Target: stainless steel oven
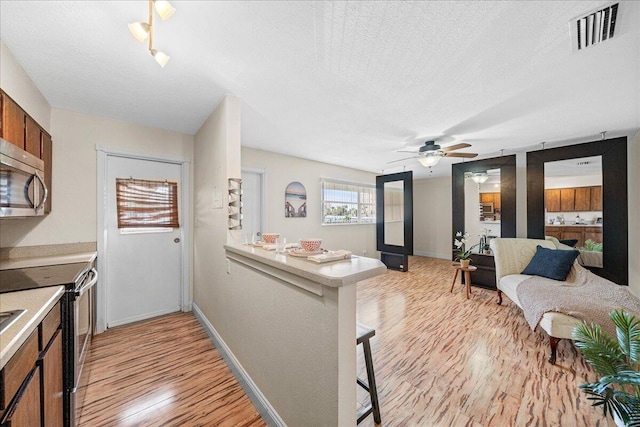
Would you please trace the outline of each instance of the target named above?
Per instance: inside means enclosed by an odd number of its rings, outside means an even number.
[[[73,322],[70,334],[73,338],[73,375],[69,376],[74,380],[69,391],[70,410],[75,416],[70,421],[70,426],[75,426],[80,417],[80,412],[86,392],[88,373],[83,371],[84,362],[89,349],[94,331],[95,311],[95,285],[98,279],[97,269],[93,266],[81,275],[74,288],[67,291],[69,306],[73,313]]]
[[[44,182],[44,161],[5,140],[0,138],[0,218],[13,217],[39,216],[44,215],[44,206],[48,194],[48,190]]]

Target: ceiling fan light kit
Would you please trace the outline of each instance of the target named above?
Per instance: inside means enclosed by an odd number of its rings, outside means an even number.
[[[153,48],[153,9],[155,4],[156,11],[162,20],[168,20],[175,12],[175,8],[171,5],[169,1],[163,0],[149,0],[148,17],[148,22],[135,22],[128,25],[130,31],[136,40],[143,42],[148,39],[149,40],[148,49],[150,53],[161,67],[163,67],[168,63],[170,56],[163,52],[157,50]]]
[[[476,183],[481,184],[487,181],[488,179],[488,174],[485,172],[478,172],[472,174],[471,179]]]
[[[478,153],[455,153],[454,151],[459,149],[471,147],[471,145],[467,143],[460,143],[447,147],[443,148],[434,141],[430,140],[425,142],[423,146],[419,147],[418,155],[410,158],[395,160],[387,163],[392,163],[415,158],[425,167],[431,167],[437,164],[442,157],[449,157],[472,158],[477,157]],[[401,153],[407,150],[400,150]]]
[[[433,152],[427,152],[423,155],[418,158],[418,160],[423,166],[427,167],[431,167],[437,164],[442,157],[444,157],[444,153],[442,153],[435,151],[431,151]]]

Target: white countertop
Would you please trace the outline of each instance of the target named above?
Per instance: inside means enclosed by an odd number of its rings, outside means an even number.
[[[354,256],[350,259],[318,264],[302,258],[276,254],[275,251],[269,251],[249,245],[227,244],[224,249],[230,252],[304,278],[328,287],[338,287],[347,285],[386,273],[387,268],[380,260],[358,256]]]
[[[547,224],[544,226],[549,227],[602,227],[602,224],[582,224],[566,223],[564,224]]]
[[[86,252],[84,253],[80,253],[63,255],[40,257],[19,258],[15,258],[0,260],[0,270],[4,270],[22,268],[26,268],[53,265],[67,264],[85,262],[93,262],[97,256],[97,252]]]
[[[54,306],[63,294],[65,289],[63,285],[0,294],[0,311],[7,311],[21,309],[27,310],[18,319],[0,334],[0,369],[2,369],[6,364]]]

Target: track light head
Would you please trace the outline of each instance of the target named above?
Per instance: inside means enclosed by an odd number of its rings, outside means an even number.
[[[154,0],[155,9],[158,14],[163,21],[169,19],[174,14],[176,9],[171,5],[169,1],[165,0]]]
[[[150,24],[143,22],[135,22],[129,24],[128,27],[131,33],[138,41],[143,42],[149,37],[150,31]]]
[[[165,52],[158,51],[155,49],[151,49],[151,53],[154,57],[156,61],[160,66],[164,68],[164,67],[168,62],[170,60],[170,56],[164,53]]]

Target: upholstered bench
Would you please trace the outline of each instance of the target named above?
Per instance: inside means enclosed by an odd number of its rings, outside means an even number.
[[[556,249],[556,245],[552,241],[538,239],[510,238],[492,239],[490,246],[494,254],[496,275],[496,282],[498,290],[498,304],[502,304],[502,292],[521,309],[522,307],[517,295],[517,286],[532,276],[521,273],[529,264],[539,246],[550,249]],[[556,312],[545,312],[538,325],[548,334],[551,351],[547,361],[555,365],[556,359],[557,346],[560,339],[571,339],[574,327],[582,321],[569,315]]]

